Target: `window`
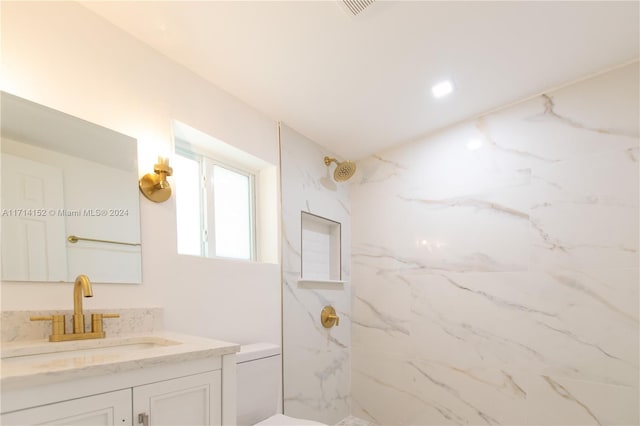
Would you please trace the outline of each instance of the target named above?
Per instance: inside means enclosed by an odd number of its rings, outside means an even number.
[[[175,184],[175,193],[177,220],[177,250],[179,254],[249,260],[262,263],[278,264],[279,258],[279,194],[277,154],[271,162],[178,121],[173,121],[173,130],[175,141],[175,156],[172,162],[174,170],[172,179]],[[271,155],[261,142],[252,143],[245,139],[243,145],[259,152],[267,158]]]
[[[252,260],[256,260],[255,227],[255,175],[249,171],[236,168],[195,150],[186,142],[178,140],[176,144],[176,153],[174,163],[174,177],[176,184],[176,200],[178,253],[214,257],[221,257]]]

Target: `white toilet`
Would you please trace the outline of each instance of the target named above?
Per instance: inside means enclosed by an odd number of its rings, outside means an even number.
[[[240,352],[236,354],[237,362],[237,426],[261,425],[282,426],[295,426],[326,425],[318,422],[290,417],[281,414],[277,414],[279,410],[278,405],[280,389],[281,371],[281,358],[279,346],[266,343],[258,343],[241,346]]]

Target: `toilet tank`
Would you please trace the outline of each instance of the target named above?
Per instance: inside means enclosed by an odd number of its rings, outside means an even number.
[[[256,343],[241,346],[240,352],[236,354],[237,372],[237,426],[253,425],[278,413],[281,393],[281,365],[280,346],[267,343]]]

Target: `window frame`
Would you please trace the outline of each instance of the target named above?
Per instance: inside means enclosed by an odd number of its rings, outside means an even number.
[[[206,196],[205,182],[203,179],[203,167],[201,155],[194,152],[182,146],[176,144],[175,151],[175,155],[183,157],[197,162],[198,166],[198,184],[199,206],[198,204],[199,214],[199,227],[200,231],[199,236],[199,252],[198,256],[204,257],[208,257],[206,242],[207,240],[207,228],[205,222],[205,215],[208,210]],[[182,253],[178,252],[178,254],[187,255],[191,255],[193,254]],[[176,203],[178,202],[179,194],[176,198]],[[178,231],[176,236],[178,239]],[[176,206],[176,211],[178,210]]]
[[[257,261],[257,248],[256,211],[257,199],[256,186],[257,173],[247,168],[241,168],[219,159],[210,152],[191,145],[188,141],[181,139],[176,139],[175,148],[175,154],[198,162],[199,166],[200,196],[200,249],[200,257],[227,259],[243,261]],[[215,187],[213,183],[214,167],[219,167],[248,178],[249,206],[249,258],[231,257],[218,255],[216,249],[215,218]]]

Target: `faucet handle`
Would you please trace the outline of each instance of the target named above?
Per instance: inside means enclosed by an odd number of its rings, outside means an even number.
[[[336,322],[335,325],[338,326],[339,326],[339,322],[340,320],[339,316],[335,315],[330,315],[329,318],[335,318]]]
[[[326,328],[330,328],[334,326],[339,326],[339,321],[340,319],[335,310],[332,306],[325,306],[321,312],[321,321],[322,325]]]
[[[118,314],[112,313],[98,314],[100,313],[91,314],[92,326],[92,333],[103,333],[103,319],[112,318],[118,318],[121,316]]]
[[[50,316],[34,316],[30,317],[30,321],[52,321],[52,333],[50,336],[50,341],[53,336],[57,336],[64,335],[66,331],[65,328],[65,315],[52,315]]]

